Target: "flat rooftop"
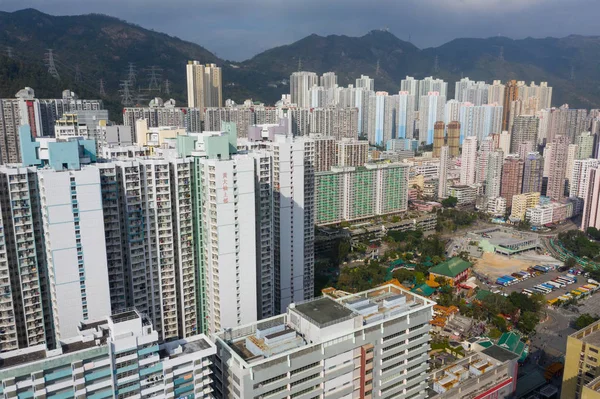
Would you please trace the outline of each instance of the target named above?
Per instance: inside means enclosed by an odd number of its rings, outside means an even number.
[[[328,297],[321,297],[321,298],[295,306],[295,310],[316,323],[319,327],[336,322],[345,320],[356,315],[352,310],[332,299]]]
[[[578,339],[587,344],[595,346],[600,348],[600,320],[579,331],[572,334],[571,337]]]

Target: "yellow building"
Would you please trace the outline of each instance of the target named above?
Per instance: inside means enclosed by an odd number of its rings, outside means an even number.
[[[540,199],[540,192],[531,192],[512,196],[512,205],[510,218],[514,221],[525,221],[526,210],[529,208],[533,208],[539,205]]]
[[[143,119],[136,120],[136,144],[140,146],[144,146],[152,148],[160,148],[165,144],[166,140],[173,139],[180,135],[186,135],[186,129],[172,126],[163,126],[152,128],[148,128],[147,120]]]
[[[409,179],[409,188],[413,188],[416,186],[421,189],[425,188],[424,187],[424,176],[420,174],[414,176]]]
[[[579,331],[570,335],[567,340],[567,343],[561,395],[561,399],[574,399],[579,398],[591,399],[600,398],[600,382],[597,377],[600,377],[600,320]]]

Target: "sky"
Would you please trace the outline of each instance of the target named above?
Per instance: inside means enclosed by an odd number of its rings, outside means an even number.
[[[469,37],[487,37],[499,35],[515,38],[555,36],[562,37],[572,34],[599,35],[598,0],[86,0],[0,0],[0,11],[13,11],[25,8],[34,8],[53,15],[74,15],[94,12],[114,16],[150,29],[167,33],[199,44],[225,59],[241,61],[275,46],[288,44],[314,33],[321,35],[340,34],[360,37],[371,30],[386,28],[401,39],[408,40],[410,35],[412,43],[421,48],[437,46],[456,38]]]

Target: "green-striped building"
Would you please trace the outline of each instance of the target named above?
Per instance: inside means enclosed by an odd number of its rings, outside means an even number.
[[[409,166],[401,163],[379,163],[377,164],[366,164],[362,167],[334,167],[330,171],[315,173],[315,180],[316,225],[324,225],[366,219],[376,216],[402,212],[407,210],[408,204],[408,176]]]

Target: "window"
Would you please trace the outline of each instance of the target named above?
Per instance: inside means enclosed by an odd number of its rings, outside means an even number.
[[[405,334],[405,330],[402,330],[402,331],[392,334],[383,338],[382,342],[386,342],[387,341],[398,337],[404,334]]]
[[[320,373],[316,373],[304,378],[297,381],[291,383],[290,386],[293,387],[305,382],[310,381],[308,380],[314,379],[320,377]]]
[[[312,368],[320,365],[320,362],[316,362],[311,364],[310,364],[290,372],[290,375],[293,376],[299,373]]]

